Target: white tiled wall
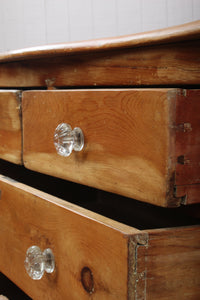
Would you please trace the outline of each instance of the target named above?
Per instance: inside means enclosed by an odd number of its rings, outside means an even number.
[[[53,43],[73,41],[121,35],[140,32],[181,24],[200,19],[200,0],[0,0],[0,51],[4,51],[37,45]]]

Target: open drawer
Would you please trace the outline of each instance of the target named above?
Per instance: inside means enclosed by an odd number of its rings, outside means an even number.
[[[199,160],[200,144],[199,136],[200,128],[200,121],[198,112],[200,108],[199,90],[164,89],[150,89],[116,89],[41,91],[28,91],[23,93],[22,105],[23,113],[23,157],[25,166],[30,169],[104,190],[161,206],[171,207],[199,202],[199,183],[200,164]],[[77,134],[78,146],[73,138],[75,126],[81,128],[84,136],[84,147],[78,132]],[[56,150],[54,143],[55,132],[56,136],[55,142],[60,151]],[[71,151],[73,147],[82,151]],[[66,127],[70,125],[72,130]]]
[[[0,90],[0,141],[1,139],[0,148],[0,158],[4,159],[11,162],[18,164],[22,164],[22,141],[21,118],[21,92],[16,90]]]
[[[33,299],[134,299],[198,299],[200,295],[200,226],[181,227],[165,229],[140,230],[112,220],[28,186],[1,175],[0,180],[1,197],[0,202],[0,222],[1,226],[0,235],[1,252],[0,259],[0,271],[26,292]],[[27,249],[35,244],[42,250],[50,248],[55,256],[55,270],[50,274],[46,272],[40,280],[34,280],[27,274],[24,265]]]

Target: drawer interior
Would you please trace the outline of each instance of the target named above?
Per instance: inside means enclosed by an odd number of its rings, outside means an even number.
[[[21,166],[16,165],[0,160],[0,173],[10,178],[28,185],[72,203],[114,220],[139,229],[142,230],[152,229],[173,227],[193,225],[199,224],[200,218],[200,205],[198,204],[185,206],[183,205],[176,208],[164,208],[145,203],[129,198],[103,191],[97,189],[60,179],[54,177],[31,171]]]
[[[31,300],[31,298],[27,295],[18,287],[4,275],[5,274],[0,273],[0,294],[1,294],[5,296],[9,299],[16,299],[27,300]]]

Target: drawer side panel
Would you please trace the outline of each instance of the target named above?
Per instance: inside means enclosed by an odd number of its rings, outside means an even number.
[[[145,300],[158,299],[166,300],[171,299],[178,299],[188,300],[199,299],[200,295],[200,226],[195,227],[152,230],[147,231],[149,235],[148,247],[146,253],[145,267],[147,271],[146,274],[146,296]],[[143,251],[137,256],[140,263],[144,269],[143,257],[144,253]]]
[[[177,97],[176,112],[176,174],[175,178],[176,186],[176,196],[185,197],[185,204],[200,203],[200,195],[199,191],[200,187],[200,90],[196,90],[183,90],[181,94]]]

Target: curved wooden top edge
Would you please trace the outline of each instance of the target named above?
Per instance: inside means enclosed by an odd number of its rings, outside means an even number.
[[[200,39],[200,21],[196,21],[194,22],[188,23],[181,25],[166,28],[147,32],[110,38],[99,39],[95,39],[86,41],[64,43],[49,45],[39,46],[10,51],[4,53],[0,53],[0,62],[18,61],[23,60],[53,57],[58,56],[63,56],[94,52],[113,50],[127,48],[131,48],[151,45],[169,43],[173,43],[181,41]]]

